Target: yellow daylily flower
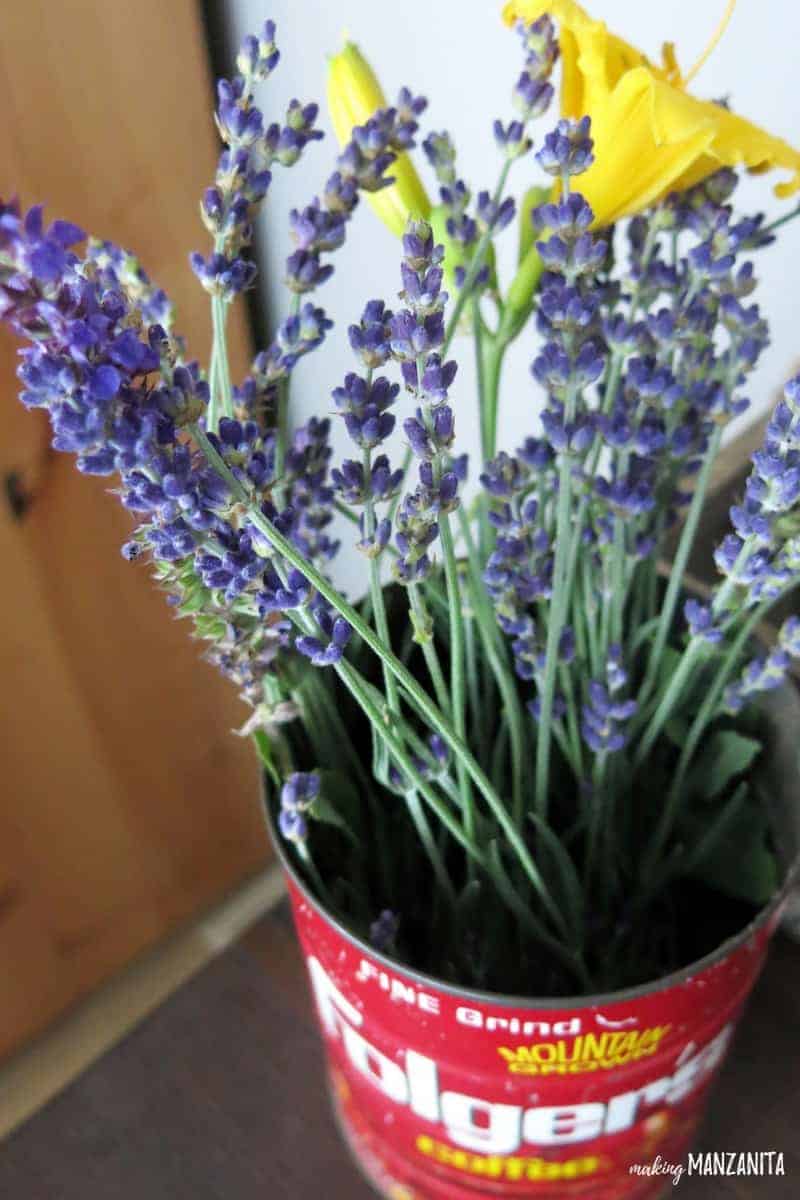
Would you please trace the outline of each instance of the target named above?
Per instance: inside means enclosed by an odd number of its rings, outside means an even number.
[[[686,89],[697,68],[686,78],[681,74],[672,44],[665,45],[661,66],[652,63],[642,52],[608,31],[604,22],[593,19],[575,0],[509,0],[502,13],[509,25],[520,19],[531,23],[548,12],[558,24],[562,61],[561,112],[570,119],[590,115],[596,162],[576,183],[595,213],[596,223],[601,226],[646,209],[671,192],[695,185],[723,166],[744,166],[753,173],[777,167],[790,171],[790,177],[775,187],[776,194],[785,198],[800,189],[800,153],[785,142],[717,104],[694,98]]]
[[[336,136],[343,147],[350,141],[353,128],[365,124],[377,110],[387,107],[387,102],[375,73],[356,45],[348,41],[339,53],[330,58],[327,85],[328,107]],[[386,172],[395,182],[375,193],[367,193],[367,200],[386,226],[397,236],[403,236],[409,218],[428,220],[432,205],[408,154],[402,153]]]

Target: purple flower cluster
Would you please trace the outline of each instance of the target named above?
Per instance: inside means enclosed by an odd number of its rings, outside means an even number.
[[[350,640],[351,628],[342,617],[335,616],[327,605],[320,604],[311,609],[317,628],[317,633],[299,636],[295,640],[295,648],[311,661],[313,665],[320,667],[335,665],[342,659],[345,648]]]
[[[539,164],[546,173],[559,178],[564,179],[584,173],[594,163],[593,142],[590,136],[591,121],[587,115],[576,121],[566,118],[561,119],[554,130],[546,136],[542,147],[537,153],[536,158]]]
[[[288,626],[275,615],[262,625],[258,617],[275,613],[276,571],[286,573],[261,534],[240,510],[224,481],[186,436],[186,429],[202,420],[209,394],[196,363],[183,362],[181,342],[160,325],[146,321],[153,312],[170,312],[165,295],[152,286],[130,256],[107,244],[93,244],[83,259],[69,249],[82,235],[75,227],[57,222],[45,230],[38,208],[23,219],[15,204],[0,207],[0,294],[4,318],[31,341],[20,357],[21,399],[28,408],[44,408],[50,416],[54,448],[74,453],[84,474],[119,475],[121,503],[141,521],[122,553],[131,561],[150,550],[158,577],[181,612],[194,617],[201,635],[212,639],[212,660],[238,683],[249,702],[262,703],[264,671],[287,641]],[[279,512],[270,498],[274,479],[274,436],[253,422],[223,418],[209,440],[235,478],[267,517],[312,561],[326,563],[338,548],[326,531],[332,515],[333,494],[327,482],[330,422],[313,420],[295,432],[286,460],[287,505]],[[293,587],[312,608],[320,645],[299,638],[297,648],[322,664],[337,661],[349,634],[295,577]]]
[[[281,515],[282,529],[300,551],[314,563],[324,566],[334,558],[340,547],[339,541],[331,538],[327,531],[333,519],[334,492],[329,478],[332,449],[330,445],[331,423],[328,418],[313,418],[295,430],[287,450],[283,483],[288,485],[287,506]]]
[[[535,622],[530,610],[535,602],[549,598],[552,580],[552,553],[549,536],[542,522],[539,500],[532,494],[536,481],[535,470],[546,477],[552,469],[553,451],[544,443],[530,438],[514,457],[502,452],[486,465],[479,481],[493,500],[488,517],[496,533],[495,545],[488,559],[483,578],[492,601],[499,626],[511,639],[517,673],[523,679],[535,678],[535,665],[540,661],[540,649]]]
[[[321,199],[315,197],[304,209],[292,211],[289,230],[297,248],[286,263],[286,284],[294,292],[300,294],[316,289],[331,276],[334,267],[322,261],[321,254],[335,250],[343,244],[347,223],[358,201],[360,191],[375,192],[387,186],[392,180],[385,174],[399,154],[413,147],[419,116],[426,107],[426,101],[402,89],[397,106],[380,110],[363,126],[354,128],[351,140],[339,156],[336,172],[329,178]]]
[[[371,945],[380,953],[385,953],[392,950],[400,927],[400,917],[388,908],[381,911],[377,919],[371,923],[369,937]]]
[[[800,658],[800,618],[791,615],[783,624],[778,634],[777,644],[766,654],[751,660],[742,670],[738,679],[726,688],[722,703],[723,709],[730,714],[737,714],[753,696],[777,688],[785,682],[792,659]]]
[[[638,706],[636,700],[619,698],[615,695],[623,689],[629,678],[622,664],[622,651],[619,645],[614,644],[609,649],[605,681],[591,680],[588,685],[588,698],[582,709],[582,734],[587,745],[596,753],[616,752],[622,749],[626,743],[625,725],[637,711]]]
[[[442,773],[450,761],[450,755],[447,745],[439,735],[433,733],[428,739],[424,754],[411,754],[411,760],[417,773],[424,779],[429,780]],[[396,766],[390,765],[388,773],[388,783],[391,788],[400,794],[404,794],[408,791],[409,785],[402,773]]]
[[[467,185],[457,174],[455,148],[448,132],[430,133],[423,143],[423,149],[436,174],[440,189],[440,200],[445,212],[447,235],[458,249],[458,260],[453,277],[457,288],[463,287],[481,233],[493,237],[509,225],[515,216],[516,206],[512,197],[494,197],[484,189],[476,198],[474,215],[470,212],[473,196]],[[553,99],[552,72],[558,56],[558,44],[553,24],[547,15],[532,23],[519,22],[517,26],[525,54],[524,66],[513,91],[513,102],[519,117],[504,125],[499,119],[494,124],[495,142],[508,159],[520,157],[533,145],[526,132],[530,122],[547,111]],[[491,269],[485,262],[472,284],[478,288],[490,281]]]
[[[646,343],[640,343],[641,361],[651,373],[655,390],[642,390],[641,379],[633,380],[638,392],[633,415],[641,421],[650,406],[662,409],[662,428],[658,430],[660,442],[648,453],[656,464],[654,486],[662,490],[671,485],[675,512],[687,499],[674,486],[681,476],[698,468],[713,429],[745,411],[749,402],[737,392],[753,368],[767,342],[767,331],[757,306],[743,304],[755,286],[751,263],[738,264],[738,256],[752,245],[751,237],[759,219],[734,222],[727,200],[736,181],[729,172],[721,172],[647,219],[639,218],[631,226],[632,270],[641,303],[651,307],[646,319]],[[651,250],[645,262],[644,249],[661,229],[696,241],[685,256],[670,266]],[[667,306],[657,307],[662,295],[668,300]]]
[[[344,148],[320,198],[316,197],[305,208],[291,211],[290,232],[296,248],[286,261],[286,284],[297,298],[321,286],[333,273],[333,266],[321,257],[339,248],[344,242],[347,225],[357,205],[361,192],[376,192],[392,183],[387,172],[399,154],[413,147],[419,117],[427,102],[402,88],[396,106],[380,110],[364,125],[353,129],[351,141]],[[284,321],[268,349],[257,356],[245,381],[236,391],[236,402],[246,411],[263,416],[273,410],[278,382],[290,374],[300,358],[318,347],[333,324],[321,309],[307,301],[299,308]],[[370,331],[357,336],[378,337],[376,352],[379,360],[385,343],[386,319],[366,308],[364,319]],[[369,341],[364,343],[369,357]],[[367,366],[382,365],[378,360]]]
[[[360,323],[351,326],[349,332],[351,346],[367,372],[363,375],[352,373],[347,375],[342,386],[333,391],[335,410],[342,416],[349,436],[362,452],[361,461],[347,459],[332,474],[334,487],[345,503],[364,510],[360,518],[361,538],[356,547],[370,559],[378,559],[390,541],[391,522],[388,516],[378,520],[375,514],[376,505],[392,501],[403,481],[403,470],[393,470],[385,453],[373,459],[372,454],[393,432],[396,419],[391,411],[400,389],[383,376],[373,377],[374,368],[385,364],[391,356],[390,331],[393,315],[380,300],[366,304]]]
[[[606,352],[598,325],[599,296],[594,281],[606,255],[606,242],[589,232],[593,217],[591,210],[579,194],[569,193],[557,203],[548,203],[534,210],[532,221],[540,236],[537,247],[547,269],[543,278],[537,322],[538,328],[545,341],[532,366],[533,377],[546,389],[548,401],[542,415],[543,430],[554,455],[566,455],[578,461],[595,441],[596,419],[583,398],[583,391],[602,376],[606,365]],[[588,125],[580,137],[588,139]]]
[[[514,87],[514,103],[523,120],[527,121],[542,115],[550,106],[553,96],[551,77],[559,55],[558,42],[552,20],[546,15],[531,23],[518,21],[516,29],[522,43],[525,56],[524,67]]]
[[[191,257],[192,267],[207,291],[228,301],[251,285],[256,273],[255,264],[242,257],[242,252],[252,241],[252,224],[255,212],[266,196],[271,180],[271,168],[276,162],[288,167],[296,163],[307,143],[323,136],[314,126],[319,109],[316,104],[303,105],[295,99],[289,105],[283,125],[275,124],[265,127],[263,114],[254,102],[254,87],[269,77],[281,58],[275,44],[275,23],[266,21],[259,36],[246,37],[237,59],[238,74],[231,80],[221,79],[218,84],[217,126],[225,147],[218,164],[214,185],[205,190],[201,207],[204,223],[214,238],[213,253],[207,257],[195,252]]]
[[[423,149],[436,175],[439,186],[440,201],[446,214],[445,225],[447,235],[458,250],[458,256],[468,263],[472,258],[479,239],[478,220],[470,212],[473,196],[463,179],[458,178],[456,168],[456,152],[450,135],[445,131],[429,134],[423,143]],[[468,268],[459,261],[454,270],[453,278],[457,288],[463,286]],[[482,286],[489,281],[490,273],[489,266],[485,263],[475,281],[476,286]],[[481,197],[490,200],[488,193],[482,192]],[[513,201],[510,214],[513,218]]]
[[[278,816],[278,824],[282,836],[288,840],[297,843],[305,842],[308,835],[308,815],[320,793],[321,783],[320,776],[316,773],[304,773],[298,772],[290,775],[282,787],[280,797],[280,808]]]
[[[454,416],[447,397],[456,372],[455,362],[443,362],[439,353],[445,337],[443,312],[448,296],[441,290],[443,247],[435,246],[431,228],[427,223],[410,221],[403,239],[402,298],[407,306],[389,319],[389,342],[394,360],[399,361],[406,389],[418,403],[414,416],[407,419],[403,427],[414,455],[421,460],[418,488],[404,497],[397,512],[397,544],[400,554],[394,565],[396,577],[403,583],[418,582],[430,571],[429,548],[439,535],[439,517],[457,509],[459,474],[463,475],[467,464],[451,464],[449,452],[454,438]]]
[[[757,220],[734,222],[730,208],[722,202],[730,196],[731,181],[725,171],[682,197],[629,224],[631,307],[603,319],[599,333],[610,355],[609,378],[617,371],[616,386],[606,385],[601,405],[595,416],[595,429],[606,454],[606,470],[593,473],[592,527],[600,548],[613,545],[620,521],[625,522],[624,552],[631,563],[649,553],[692,496],[683,487],[685,479],[697,471],[708,450],[713,431],[744,411],[748,403],[738,392],[767,342],[766,328],[756,305],[744,304],[755,285],[751,264],[738,265],[738,255],[749,247]],[[665,233],[695,242],[685,255],[668,264],[661,258],[660,235]],[[713,623],[692,630],[709,642],[714,638]],[[718,264],[713,271],[700,267],[710,256]],[[592,315],[581,313],[586,329],[591,329]],[[604,288],[596,296],[605,308],[607,299]],[[700,245],[706,248],[702,255],[693,253]]]
[[[208,394],[195,364],[184,364],[178,357],[178,346],[161,325],[146,325],[142,313],[115,272],[112,259],[131,261],[121,252],[92,252],[81,260],[70,248],[85,237],[79,229],[62,221],[45,229],[40,208],[34,208],[23,219],[16,204],[0,205],[0,313],[16,332],[32,341],[22,353],[19,373],[23,386],[21,397],[27,408],[46,408],[51,418],[54,448],[77,454],[81,472],[108,476],[118,470],[127,477],[143,462],[174,441],[176,428],[198,418]],[[146,305],[153,302],[154,290],[138,272],[136,277]],[[154,372],[160,377],[154,386],[147,379]]]
[[[723,633],[720,627],[715,623],[711,606],[703,603],[694,598],[690,598],[685,602],[683,611],[691,636],[701,638],[712,645],[717,644],[723,639]]]
[[[279,382],[289,376],[300,359],[320,346],[333,323],[325,314],[324,310],[308,301],[282,321],[270,346],[255,357],[248,375],[241,385],[234,389],[234,402],[242,416],[252,415],[263,423],[274,418],[274,405]]]
[[[767,427],[763,447],[753,455],[753,469],[747,481],[743,501],[732,507],[730,513],[734,533],[728,535],[716,550],[715,557],[718,568],[731,582],[745,589],[747,605],[778,596],[794,576],[798,565],[798,542],[795,530],[797,505],[800,500],[800,375],[786,383],[783,396],[774,410]]]
[[[505,125],[497,119],[494,124],[495,143],[508,158],[515,158],[525,154],[533,143],[527,135],[527,127],[531,120],[544,114],[551,104],[554,92],[551,77],[558,55],[558,44],[553,23],[547,14],[532,23],[518,22],[516,28],[522,42],[525,58],[524,66],[513,90],[513,103],[520,117]]]

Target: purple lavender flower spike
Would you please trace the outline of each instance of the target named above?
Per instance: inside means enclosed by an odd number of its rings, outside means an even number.
[[[721,629],[715,625],[710,607],[691,597],[684,604],[684,613],[690,632],[693,637],[701,638],[711,644],[717,644],[722,640],[723,634]]]
[[[278,823],[281,834],[288,840],[301,843],[306,841],[308,834],[307,816],[320,792],[321,782],[320,777],[316,772],[308,773],[297,772],[289,776],[281,790]]]
[[[621,750],[626,743],[626,735],[623,726],[635,713],[638,707],[635,700],[619,701],[612,700],[608,687],[595,680],[588,684],[588,702],[583,706],[581,727],[584,740],[591,749],[597,753],[615,752]]]
[[[352,632],[351,627],[343,618],[334,615],[327,606],[320,604],[313,609],[313,615],[320,631],[321,636],[303,635],[296,638],[295,647],[301,654],[310,659],[313,665],[322,667],[334,665],[341,661]]]
[[[745,666],[737,680],[727,686],[722,699],[722,709],[731,714],[739,713],[754,696],[780,687],[785,681],[791,658],[790,653],[780,644],[771,650],[767,655],[753,659]]]
[[[374,300],[367,303],[359,323],[350,326],[348,332],[349,339],[352,350],[361,360],[364,366],[370,370],[384,366],[391,356],[390,335],[390,323],[393,314],[389,311],[381,300]]]
[[[403,239],[404,258],[402,264],[403,298],[408,306],[395,315],[390,323],[390,343],[393,355],[400,363],[406,388],[420,403],[413,416],[404,422],[404,431],[414,454],[421,460],[418,488],[403,499],[396,517],[396,542],[400,553],[394,564],[395,578],[404,583],[414,583],[424,578],[432,568],[428,550],[439,535],[439,515],[452,512],[458,505],[458,475],[449,466],[449,451],[455,435],[453,410],[448,401],[449,389],[456,375],[456,363],[443,361],[437,351],[444,338],[443,309],[448,297],[442,290],[442,247],[435,245],[432,230],[426,222],[410,221]]]
[[[561,178],[579,175],[587,170],[594,162],[593,143],[590,135],[591,123],[589,116],[585,116],[576,121],[563,117],[558,123],[554,131],[545,136],[543,147],[537,152],[536,157],[539,164],[546,173]]]
[[[319,110],[315,104],[303,105],[294,99],[287,110],[285,125],[273,124],[265,128],[263,114],[254,101],[254,86],[268,78],[281,57],[275,45],[275,24],[267,20],[259,35],[250,35],[244,40],[237,59],[238,74],[231,80],[223,79],[218,82],[216,124],[225,147],[220,157],[214,183],[204,194],[201,209],[204,222],[214,238],[214,250],[208,257],[194,252],[190,259],[192,267],[206,290],[228,302],[252,284],[256,271],[255,264],[245,261],[243,253],[252,241],[253,222],[257,208],[265,198],[271,181],[271,169],[275,163],[290,167],[296,162],[308,144],[322,137],[322,132],[314,127]],[[336,243],[341,233],[330,222],[321,235],[331,243]],[[299,269],[288,272],[291,278],[301,274]],[[317,276],[309,269],[307,276]]]

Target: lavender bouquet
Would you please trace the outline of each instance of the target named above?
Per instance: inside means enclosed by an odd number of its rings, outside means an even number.
[[[253,94],[279,63],[273,23],[243,43],[234,79],[219,81],[216,119],[224,147],[201,211],[214,247],[191,263],[212,301],[213,350],[207,370],[189,358],[167,299],[128,252],[85,236],[75,225],[0,203],[0,315],[25,342],[19,369],[24,405],[49,411],[55,448],[74,453],[82,473],[117,477],[120,500],[139,522],[122,554],[148,560],[160,587],[252,709],[247,725],[268,775],[279,834],[319,900],[345,925],[402,961],[469,986],[552,995],[632,984],[664,973],[701,952],[691,906],[719,897],[734,929],[776,889],[778,873],[765,807],[752,780],[763,742],[757,696],[781,683],[800,648],[800,619],[789,617],[768,651],[753,647],[755,628],[797,583],[800,569],[800,377],[787,384],[715,562],[722,578],[709,596],[688,591],[684,575],[725,424],[748,407],[742,390],[768,339],[749,253],[771,242],[781,221],[734,214],[737,166],[791,168],[786,194],[800,186],[800,154],[719,105],[694,100],[673,60],[658,68],[565,0],[508,6],[522,46],[511,120],[494,122],[499,179],[476,196],[460,176],[450,135],[430,132],[420,146],[440,190],[433,206],[410,158],[426,103],[404,88],[392,107],[352,45],[331,61],[330,110],[344,145],[320,194],[288,217],[296,248],[285,265],[289,311],[243,381],[231,382],[224,331],[230,307],[257,274],[248,254],[254,216],[277,168],[294,166],[319,137],[316,105],[292,102],[282,122],[267,125]],[[375,297],[345,313],[354,370],[330,386],[318,417],[296,426],[289,391],[295,365],[333,335],[333,321],[314,303],[364,196],[399,236],[399,303]],[[530,436],[513,452],[497,447],[501,368],[509,344],[524,338],[545,406],[537,416],[532,384]],[[330,565],[347,533],[364,558],[350,598],[331,580]],[[493,242],[516,222],[520,267],[506,286],[498,279]],[[563,112],[533,143],[532,126],[550,111],[559,45],[551,13],[562,22]],[[454,348],[472,338],[478,366],[478,396],[459,394]],[[456,423],[479,421],[482,461],[470,464],[456,449]],[[639,104],[620,125],[620,96],[638,90],[656,96],[659,127]],[[349,457],[335,462],[330,440],[333,421],[344,423]],[[528,182],[541,178],[520,200],[509,190],[513,173]],[[604,87],[580,74],[601,55]],[[677,546],[668,575],[658,570],[668,538]]]

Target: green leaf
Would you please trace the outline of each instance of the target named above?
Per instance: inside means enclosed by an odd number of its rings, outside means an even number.
[[[265,730],[256,730],[252,736],[259,760],[269,775],[276,787],[280,787],[281,783],[280,775],[275,765],[272,744]]]
[[[687,815],[682,824],[682,837],[691,844],[681,863],[676,865],[676,873],[694,877],[728,895],[761,906],[769,901],[779,884],[778,864],[769,844],[769,824],[764,806],[752,797],[747,783],[742,783],[711,824],[698,816],[696,811]]]
[[[679,665],[682,658],[682,652],[672,646],[667,646],[663,651],[659,666],[657,677],[658,691],[664,690],[669,684]]]
[[[708,799],[719,796],[734,779],[748,771],[762,748],[758,740],[744,736],[731,729],[716,730],[700,753],[687,781],[687,790],[690,795],[696,794]]]
[[[668,721],[664,727],[664,734],[672,744],[681,749],[685,743],[688,736],[689,728],[689,724],[685,717],[677,713]]]
[[[547,930],[543,923],[535,916],[528,903],[522,899],[511,880],[504,864],[500,842],[496,839],[491,839],[488,846],[488,857],[485,862],[485,868],[502,898],[519,920],[521,925],[546,945],[554,945],[555,939]]]
[[[584,915],[583,890],[573,860],[560,839],[538,815],[531,812],[527,815],[534,826],[541,841],[541,847],[547,850],[555,867],[555,878],[552,882],[557,901],[565,911],[572,931],[575,945],[582,946],[584,931]]]
[[[320,792],[309,810],[309,814],[313,819],[334,827],[346,836],[357,847],[359,842],[354,830],[357,825],[359,809],[359,797],[354,785],[348,777],[337,771],[324,770],[319,772],[321,780]]]
[[[215,616],[210,616],[200,615],[195,620],[195,627],[199,636],[208,640],[215,640],[224,638],[226,631],[226,624],[222,619]]]
[[[210,594],[206,589],[200,588],[196,588],[187,592],[185,598],[179,608],[180,615],[189,615],[200,612],[207,604],[210,599]]]
[[[659,699],[667,689],[682,658],[682,653],[674,647],[668,645],[663,652],[657,677],[656,694],[654,702]],[[678,710],[667,723],[664,728],[664,735],[675,745],[680,747],[684,744],[688,731],[688,721]]]
[[[632,650],[636,650],[647,642],[652,641],[656,631],[660,624],[660,616],[657,616],[641,625],[635,635],[632,642]]]
[[[457,896],[454,911],[454,917],[459,939],[463,939],[469,932],[474,932],[477,919],[484,905],[484,885],[480,880],[474,879],[466,884]]]

